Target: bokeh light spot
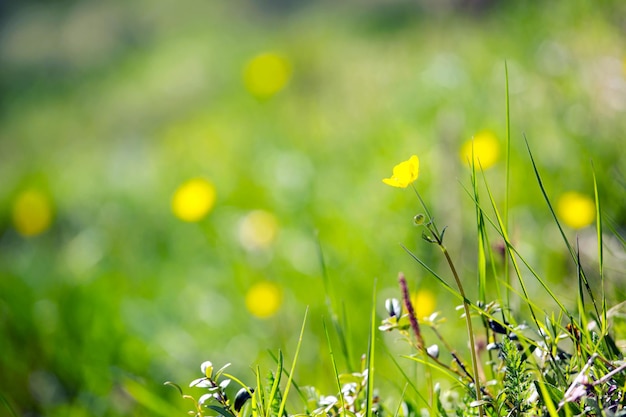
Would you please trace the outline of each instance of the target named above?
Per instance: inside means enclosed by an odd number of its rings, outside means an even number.
[[[245,298],[246,307],[251,314],[259,318],[268,318],[274,315],[279,309],[282,303],[282,292],[278,285],[268,281],[263,281],[253,285],[248,291]]]
[[[50,227],[53,215],[52,210],[52,205],[48,197],[40,191],[33,189],[29,189],[20,193],[14,201],[12,214],[14,226],[17,232],[23,236],[34,236],[42,233]]]
[[[466,163],[472,160],[472,154],[474,164],[478,171],[482,166],[482,169],[487,169],[494,165],[498,160],[500,153],[500,145],[495,133],[486,130],[478,133],[471,139],[467,141],[461,146],[460,157],[463,163]]]
[[[260,54],[251,59],[245,66],[243,75],[246,88],[253,96],[260,98],[269,98],[284,88],[290,80],[292,72],[291,64],[284,56],[274,53],[269,52]]]
[[[199,221],[207,215],[213,207],[216,199],[216,192],[212,183],[202,178],[195,178],[187,181],[178,187],[173,196],[172,201],[172,210],[176,217],[184,221],[191,222]]]
[[[238,228],[238,238],[241,245],[248,250],[256,250],[268,248],[274,242],[278,232],[278,222],[276,218],[272,213],[262,210],[253,210],[241,219]]]
[[[435,311],[436,304],[436,300],[434,295],[431,291],[423,289],[416,292],[412,293],[411,297],[411,301],[413,305],[417,319],[421,319],[430,315]]]
[[[594,201],[588,196],[576,192],[570,191],[560,196],[557,202],[557,216],[568,226],[575,229],[583,228],[592,224],[595,219],[596,210]]]

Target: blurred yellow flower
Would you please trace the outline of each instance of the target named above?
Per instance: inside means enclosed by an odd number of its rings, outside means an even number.
[[[487,169],[494,165],[498,160],[500,153],[500,147],[498,139],[492,131],[483,131],[478,133],[471,139],[467,141],[461,146],[460,157],[463,163],[466,163],[472,160],[472,154],[473,156],[473,162],[477,169]]]
[[[17,196],[13,204],[12,218],[14,226],[17,232],[23,236],[35,236],[47,230],[51,224],[53,215],[51,202],[45,194],[35,189],[30,189],[22,192]]]
[[[568,226],[575,229],[579,229],[588,226],[594,222],[596,213],[595,202],[587,196],[579,193],[571,191],[565,193],[560,196],[557,202],[557,216]]]
[[[279,309],[282,303],[282,292],[278,285],[268,281],[263,281],[255,284],[249,289],[245,297],[245,301],[246,307],[251,314],[259,318],[267,318],[273,316]]]
[[[430,315],[434,312],[436,304],[436,300],[434,294],[427,290],[420,290],[411,294],[411,301],[413,305],[417,319],[421,319]]]
[[[402,162],[394,167],[392,176],[390,178],[386,178],[382,180],[385,184],[395,187],[405,188],[416,180],[417,180],[419,172],[419,158],[414,154],[409,160]]]
[[[278,232],[278,222],[275,216],[271,213],[261,210],[254,210],[249,213],[240,221],[238,229],[238,237],[240,242],[243,247],[249,250],[263,249],[269,247],[274,241]]]
[[[176,217],[184,221],[191,222],[199,221],[207,215],[213,207],[216,199],[216,192],[214,186],[208,180],[201,178],[195,178],[182,183],[175,192],[172,199],[172,210]]]
[[[258,55],[251,59],[245,66],[243,75],[246,88],[253,96],[260,98],[269,98],[284,88],[290,79],[292,72],[292,68],[290,63],[286,57],[275,53],[267,52]]]

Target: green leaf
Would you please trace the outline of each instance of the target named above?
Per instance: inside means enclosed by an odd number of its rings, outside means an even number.
[[[221,406],[213,405],[207,405],[206,408],[208,408],[217,412],[221,415],[225,417],[236,417],[235,415],[226,408]]]

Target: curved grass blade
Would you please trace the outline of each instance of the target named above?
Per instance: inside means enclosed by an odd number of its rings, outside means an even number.
[[[543,196],[546,202],[560,233],[562,238],[568,249],[573,260],[576,264],[577,268],[579,268],[579,277],[582,281],[591,299],[596,315],[600,316],[596,301],[593,293],[583,269],[578,260],[575,252],[571,244],[567,238],[563,229],[557,217],[553,207],[549,199],[539,172],[527,140],[525,139],[526,145],[537,181]]]

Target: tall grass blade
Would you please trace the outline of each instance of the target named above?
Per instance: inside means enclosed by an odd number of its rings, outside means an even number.
[[[333,373],[335,377],[335,380],[337,384],[339,400],[341,405],[342,412],[342,416],[346,417],[346,411],[344,399],[344,396],[342,392],[341,385],[339,377],[338,369],[336,363],[334,355],[331,341],[327,326],[325,321],[323,321],[323,325],[328,345],[331,362],[333,369]]]
[[[256,371],[256,387],[255,394],[253,397],[253,408],[252,406],[253,413],[253,417],[265,417],[268,415],[263,413],[263,408],[265,397],[265,391],[261,379],[260,367],[257,364]]]
[[[374,280],[370,321],[368,348],[367,359],[368,363],[367,372],[368,370],[366,393],[366,417],[372,417],[373,413],[372,406],[373,408],[374,386],[374,363],[376,331],[377,327],[376,314],[376,298],[377,280]]]
[[[509,215],[509,204],[510,182],[510,171],[511,137],[510,114],[510,105],[509,82],[508,65],[505,59],[504,70],[505,68],[505,91],[506,113],[506,150],[505,173],[505,195],[503,207],[503,221],[504,227],[508,235]],[[504,273],[505,281],[510,284],[509,262],[505,261],[504,266]],[[506,305],[510,305],[510,295],[507,291]]]
[[[318,258],[322,273],[322,277],[325,293],[325,301],[331,320],[339,341],[342,355],[349,370],[353,371],[350,360],[351,356],[347,337],[346,336],[347,323],[346,322],[345,306],[342,302],[342,309],[343,325],[341,324],[333,306],[333,295],[331,290],[330,277],[329,277],[325,259],[321,243],[319,239],[319,234],[316,233],[316,238]]]
[[[293,378],[293,376],[302,344],[303,336],[308,314],[308,308],[307,306],[305,313],[299,337],[294,357],[285,390],[279,409],[278,416],[279,417],[283,416],[285,409],[286,402]]]
[[[274,375],[272,386],[271,386],[269,395],[265,409],[265,415],[270,417],[271,413],[272,405],[278,393],[279,385],[281,380],[284,364],[284,358],[283,354],[281,350],[279,350],[279,355],[277,363],[277,369]],[[280,416],[281,414],[277,415]]]
[[[526,145],[538,184],[545,200],[562,237],[562,238],[568,249],[573,260],[576,264],[578,269],[580,266],[580,276],[591,299],[595,312],[598,317],[600,316],[596,301],[588,281],[584,272],[580,265],[575,252],[571,244],[567,238],[554,209],[549,199],[539,172],[527,140],[525,139]]]
[[[296,380],[292,380],[291,382],[291,386],[293,386],[305,405],[305,409],[306,409],[308,413],[308,410],[306,407],[307,401],[307,395],[306,395],[295,381]],[[290,373],[283,367],[283,374],[289,378]],[[270,351],[270,354],[271,358],[275,361],[277,361],[277,358]]]
[[[608,324],[607,321],[607,311],[605,287],[604,265],[603,246],[604,248],[603,239],[603,228],[601,202],[598,189],[597,179],[593,162],[591,162],[592,168],[592,176],[594,188],[594,195],[596,211],[596,229],[597,235],[598,257],[598,265],[601,284],[602,318],[602,334],[606,334]]]
[[[385,352],[392,361],[404,378],[406,382],[413,390],[419,398],[426,406],[430,408],[430,405],[426,398],[422,395],[418,388],[415,384],[412,378],[407,375],[404,369],[398,362],[391,353],[386,345],[383,343],[382,345]]]
[[[477,252],[478,286],[478,290],[479,300],[484,304],[486,304],[486,257],[485,248],[487,237],[485,233],[484,220],[482,212],[478,207],[480,199],[476,177],[476,167],[474,162],[473,147],[472,145],[471,179],[474,198],[478,203],[475,207],[476,209],[477,237]]]

